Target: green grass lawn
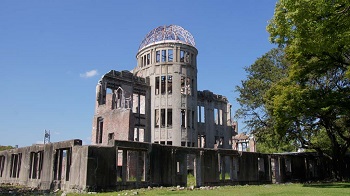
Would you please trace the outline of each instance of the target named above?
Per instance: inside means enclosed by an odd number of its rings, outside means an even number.
[[[177,190],[176,187],[156,188],[150,190],[146,189],[142,189],[123,191],[117,192],[99,193],[93,195],[104,196],[113,196],[132,195],[136,193],[139,195],[197,195],[201,196],[210,195],[222,196],[231,195],[264,195],[268,196],[275,195],[304,195],[302,196],[313,195],[319,196],[324,195],[332,195],[336,196],[343,195],[350,195],[350,183],[324,183],[302,184],[296,184],[289,183],[285,184],[278,184],[280,185],[273,184],[269,185],[233,186],[229,186],[213,187],[212,190],[201,190],[197,189],[193,190]],[[89,195],[87,194],[68,194],[69,196],[76,195]]]

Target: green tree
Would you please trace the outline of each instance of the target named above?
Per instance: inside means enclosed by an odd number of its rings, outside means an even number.
[[[241,107],[236,112],[236,118],[243,118],[247,129],[256,137],[258,145],[257,146],[257,151],[267,153],[277,152],[294,151],[295,149],[291,141],[288,140],[283,136],[276,135],[273,129],[273,121],[267,111],[265,106],[266,102],[264,99],[265,93],[270,89],[273,84],[286,77],[287,63],[285,59],[283,49],[279,48],[276,48],[271,50],[261,57],[256,60],[253,64],[245,68],[245,70],[248,74],[247,79],[242,81],[240,86],[236,86],[236,90],[239,94],[239,98],[237,100]]]
[[[11,146],[1,146],[0,144],[0,151],[11,149],[14,147]]]
[[[275,131],[291,140],[296,140],[303,148],[316,150],[321,153],[326,153],[332,158],[335,177],[341,180],[343,173],[344,157],[350,146],[350,80],[350,72],[349,68],[350,58],[350,2],[346,0],[322,0],[318,1],[306,0],[281,0],[276,4],[275,13],[267,28],[270,33],[271,42],[278,44],[285,49],[287,59],[290,64],[288,68],[288,77],[280,81],[269,90],[265,98],[268,111],[275,122],[274,127]]]

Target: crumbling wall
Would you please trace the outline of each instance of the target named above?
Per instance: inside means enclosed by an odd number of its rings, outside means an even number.
[[[128,71],[123,71],[119,72],[112,69],[111,71],[102,76],[96,87],[96,97],[95,112],[92,125],[92,135],[91,140],[92,144],[105,145],[115,140],[144,141],[150,141],[150,120],[149,116],[150,98],[150,88],[147,82],[144,78],[137,77]]]
[[[8,150],[0,152],[0,183],[17,184],[44,190],[53,190],[58,189],[77,192],[88,191],[121,190],[152,186],[186,186],[188,170],[188,157],[192,156],[193,171],[196,181],[196,186],[231,185],[244,184],[280,183],[294,181],[320,180],[330,177],[329,171],[324,169],[330,166],[326,158],[314,153],[298,153],[266,154],[247,152],[240,152],[228,149],[212,149],[172,146],[139,142],[116,140],[108,146],[93,145],[81,146],[81,140],[72,140],[67,141]]]
[[[234,129],[232,127],[231,110],[231,106],[228,101],[226,97],[212,93],[211,91],[206,90],[204,91],[197,91],[197,104],[198,112],[197,110],[198,119],[197,123],[198,131],[198,147],[213,148],[222,148],[231,149],[232,141],[231,142],[232,137],[236,134]]]

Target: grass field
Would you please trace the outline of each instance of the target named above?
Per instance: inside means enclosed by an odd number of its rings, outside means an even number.
[[[126,191],[103,193],[94,194],[94,195],[103,196],[111,196],[134,195],[191,195],[205,196],[208,195],[224,196],[233,195],[264,195],[268,196],[275,195],[301,195],[305,196],[312,195],[318,196],[325,195],[335,196],[344,195],[350,195],[350,183],[325,183],[303,184],[295,184],[290,183],[286,184],[281,184],[277,185],[273,184],[269,185],[235,186],[229,186],[213,187],[212,190],[201,190],[197,189],[193,190],[179,190],[175,187],[159,188],[155,188],[151,190],[145,189],[130,190]],[[69,196],[76,195],[92,195],[91,194],[68,194]]]
[[[350,195],[350,183],[320,183],[302,184],[286,183],[288,184],[283,184],[275,185],[277,184],[261,185],[229,186],[211,187],[206,190],[197,189],[191,190],[184,189],[183,191],[175,187],[154,188],[150,190],[144,189],[131,190],[115,192],[95,193],[75,194],[69,193],[68,196],[81,196],[90,195],[103,196],[148,195],[171,195],[208,196],[215,195],[213,196],[244,195],[260,195],[264,196],[279,195],[277,196],[283,195],[287,196],[291,195],[316,196],[321,196],[325,195],[328,196]],[[55,195],[60,196],[63,192],[53,193],[49,194],[32,190],[27,188],[7,185],[0,185],[0,195]]]

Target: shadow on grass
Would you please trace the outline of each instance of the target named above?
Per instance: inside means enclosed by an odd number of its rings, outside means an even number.
[[[350,188],[350,183],[319,183],[315,184],[304,184],[303,187],[318,188]]]

